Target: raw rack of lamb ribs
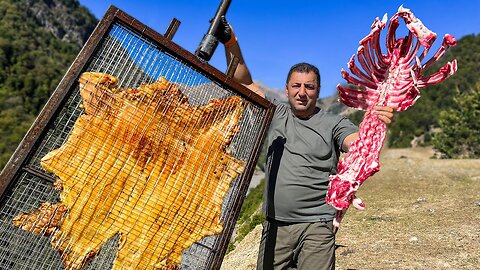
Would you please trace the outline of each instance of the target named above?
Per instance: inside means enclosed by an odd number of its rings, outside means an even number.
[[[452,75],[457,71],[457,64],[456,60],[447,63],[437,72],[428,76],[423,76],[422,71],[430,67],[442,57],[449,47],[457,45],[453,35],[445,34],[442,45],[432,57],[422,65],[422,62],[436,38],[436,34],[425,27],[419,19],[409,10],[400,6],[397,13],[390,20],[386,38],[386,46],[387,54],[382,54],[381,47],[379,43],[381,30],[385,28],[387,20],[386,13],[382,20],[376,19],[372,25],[371,33],[361,40],[356,54],[357,62],[354,54],[348,63],[348,67],[353,75],[342,69],[342,76],[350,85],[346,87],[337,86],[340,102],[350,107],[367,111],[364,118],[359,127],[359,138],[350,145],[348,154],[338,163],[338,173],[331,176],[326,201],[338,210],[333,224],[338,227],[340,222],[349,206],[353,204],[357,209],[362,209],[366,206],[354,195],[362,183],[380,169],[379,155],[385,139],[387,127],[372,111],[375,106],[390,106],[397,112],[403,111],[412,106],[419,97],[420,89],[443,81]],[[407,36],[396,39],[396,31],[399,25],[399,18],[403,19],[409,31]],[[416,54],[422,46],[423,51],[420,55]]]

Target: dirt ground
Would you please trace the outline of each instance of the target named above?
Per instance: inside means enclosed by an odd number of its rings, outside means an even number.
[[[446,160],[430,159],[434,152],[426,147],[412,149],[384,149],[380,161],[381,167],[379,172],[367,180],[360,188],[357,194],[368,205],[365,211],[350,209],[345,217],[337,234],[336,269],[349,270],[372,269],[464,269],[469,270],[480,269],[480,160]],[[223,259],[222,270],[247,270],[254,269],[262,226],[257,226],[236,248]]]

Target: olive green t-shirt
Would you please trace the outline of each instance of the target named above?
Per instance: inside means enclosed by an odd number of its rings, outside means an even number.
[[[336,174],[338,161],[343,140],[349,135],[358,131],[357,127],[345,117],[328,113],[320,109],[309,119],[301,119],[294,116],[289,105],[272,100],[277,107],[266,139],[268,144],[266,171],[266,189],[264,209],[267,217],[284,222],[304,222],[327,221],[332,220],[336,210],[331,206],[325,203],[325,198],[329,182],[329,175]]]

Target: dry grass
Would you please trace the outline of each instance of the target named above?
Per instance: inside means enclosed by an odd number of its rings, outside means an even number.
[[[349,210],[337,235],[337,269],[456,269],[480,269],[480,160],[442,160],[430,159],[433,151],[423,148],[414,149],[385,149],[381,157],[381,171],[366,181],[357,194],[361,198],[367,203],[366,211]],[[261,227],[257,227],[236,249],[225,257],[222,270],[254,269]]]
[[[338,269],[480,269],[480,160],[440,160],[430,159],[431,153],[428,149],[398,149],[385,151],[381,157],[381,171],[365,182],[357,194],[367,202],[367,211],[358,211],[350,209],[337,236],[337,261]]]

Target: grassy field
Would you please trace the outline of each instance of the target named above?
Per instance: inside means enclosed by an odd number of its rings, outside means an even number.
[[[337,269],[349,270],[374,269],[480,269],[480,160],[445,160],[431,159],[433,152],[425,147],[413,149],[384,149],[380,160],[381,166],[380,171],[364,183],[357,194],[368,205],[365,211],[350,209],[345,217],[337,234]],[[243,270],[254,269],[261,229],[258,225],[235,249],[225,257],[222,270]]]

